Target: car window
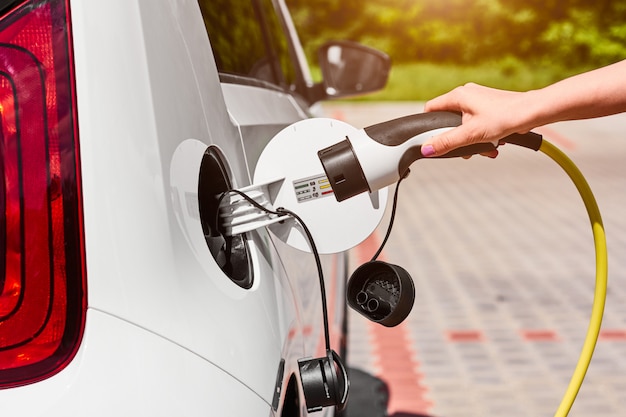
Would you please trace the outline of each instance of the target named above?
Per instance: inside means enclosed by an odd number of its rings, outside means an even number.
[[[198,0],[216,61],[218,69],[221,73],[231,74],[264,81],[283,86],[289,86],[294,83],[295,73],[290,56],[288,42],[280,20],[276,13],[271,0],[234,1],[230,0]]]
[[[271,0],[260,0],[266,13],[267,19],[267,26],[272,45],[276,52],[276,59],[280,68],[285,81],[289,86],[295,82],[295,71],[291,57],[288,40],[284,30],[283,24],[276,13]]]

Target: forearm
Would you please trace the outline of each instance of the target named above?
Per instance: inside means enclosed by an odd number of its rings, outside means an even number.
[[[528,129],[558,121],[567,120],[585,119],[610,115],[626,111],[626,60],[611,65],[571,77],[541,89],[527,92],[520,102],[522,131]]]
[[[426,103],[425,111],[454,111],[463,113],[463,121],[461,126],[436,136],[422,146],[423,156],[437,156],[442,155],[460,146],[483,142],[492,142],[514,133],[525,133],[537,127],[559,121],[592,118],[610,115],[626,111],[626,60],[595,70],[577,75],[543,88],[526,92],[515,92],[495,89],[470,83],[455,89]]]

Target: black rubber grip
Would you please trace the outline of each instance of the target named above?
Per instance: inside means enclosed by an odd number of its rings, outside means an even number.
[[[529,132],[525,134],[512,134],[500,140],[500,142],[515,144],[533,150],[538,151],[543,140],[541,135],[533,132]],[[434,158],[448,158],[469,156],[489,152],[497,148],[491,143],[478,143],[457,148],[445,154]],[[419,159],[433,159],[424,157],[421,152],[421,145],[410,148],[406,151],[399,162],[398,173],[402,177],[412,163]]]
[[[413,137],[423,133],[437,129],[449,127],[456,127],[462,124],[462,117],[459,113],[449,112],[426,112],[402,117],[370,126],[364,129],[369,137],[384,145],[395,146],[402,144]],[[538,151],[542,141],[541,135],[531,132],[524,134],[512,134],[502,139],[503,142],[514,144]],[[467,156],[495,149],[488,144],[476,144],[459,148],[441,157],[450,157]]]
[[[426,132],[441,128],[459,126],[462,122],[461,114],[450,112],[429,112],[411,115],[391,120],[367,127],[364,130],[369,137],[382,144],[390,146],[396,146],[405,142],[413,137]]]
[[[504,142],[513,144],[527,148],[535,151],[539,151],[543,140],[542,135],[531,131],[523,134],[516,133],[508,136],[501,140]]]

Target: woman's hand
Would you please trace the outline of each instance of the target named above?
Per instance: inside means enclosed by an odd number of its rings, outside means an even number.
[[[425,106],[425,111],[450,111],[462,113],[462,125],[434,137],[422,145],[422,152],[424,156],[439,156],[459,147],[484,142],[498,143],[498,140],[513,133],[526,133],[520,129],[519,106],[523,106],[523,93],[495,89],[475,84],[469,83],[427,102]],[[497,149],[484,155],[492,157],[497,156]]]

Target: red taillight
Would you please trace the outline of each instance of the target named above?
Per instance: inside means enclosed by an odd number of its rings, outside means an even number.
[[[68,8],[65,0],[37,1],[25,2],[0,19],[0,388],[25,384],[45,378],[59,371],[70,361],[77,349],[83,331],[86,307],[81,205],[78,166],[78,143],[72,73]]]

